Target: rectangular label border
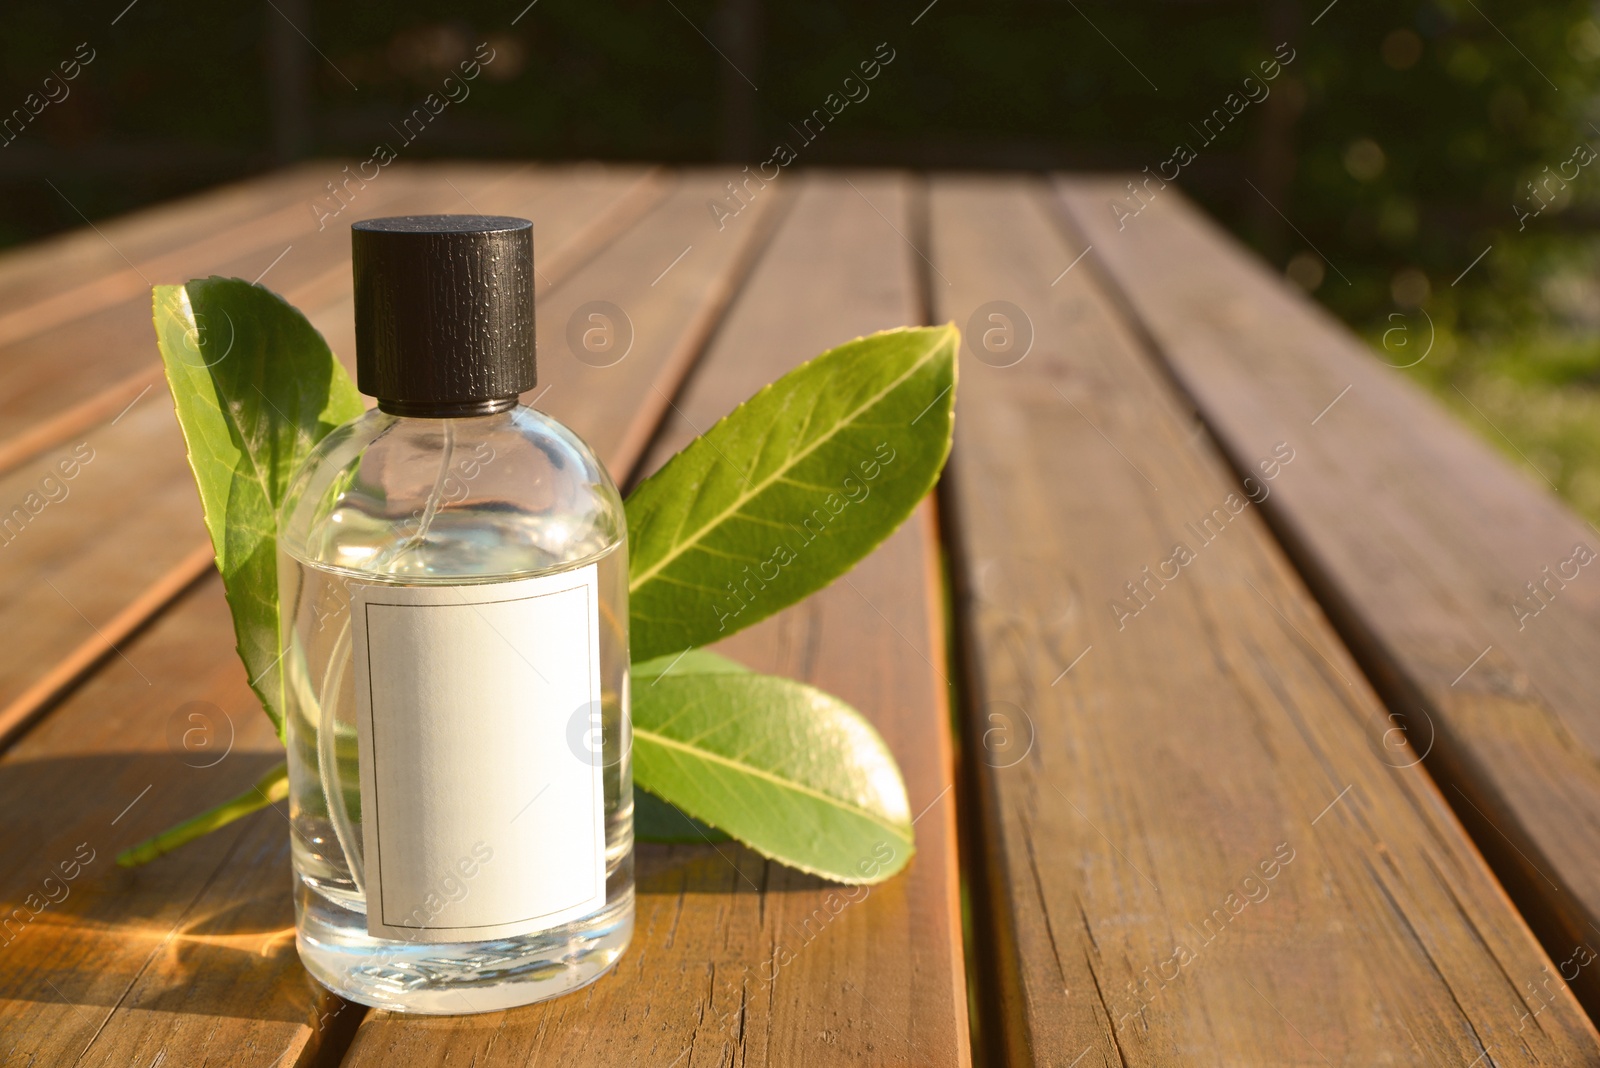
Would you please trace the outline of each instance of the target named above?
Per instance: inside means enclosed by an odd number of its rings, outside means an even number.
[[[580,590],[590,594],[584,600],[590,704],[598,701],[597,688],[603,689],[603,679],[596,678],[598,651],[595,645],[599,594],[597,561],[563,574],[583,575],[579,583],[530,595],[427,604],[412,602],[365,601],[361,596],[368,591],[412,590],[422,592],[460,591],[506,584],[541,581],[559,576],[540,576],[503,583],[402,585],[383,583],[365,583],[351,586],[352,601],[360,600],[362,608],[362,645],[366,653],[368,722],[373,790],[373,835],[378,848],[367,852],[366,861],[376,866],[379,876],[378,922],[385,929],[422,931],[436,933],[522,927],[598,900],[597,909],[606,905],[608,873],[606,860],[604,798],[604,748],[594,753],[591,762],[591,782],[598,797],[599,818],[596,828],[597,885],[587,898],[534,916],[484,924],[437,926],[390,923],[387,919],[387,905],[382,899],[382,862],[381,807],[377,787],[377,744],[376,709],[372,697],[372,657],[367,635],[370,631],[370,606],[407,608],[462,607],[530,601]],[[369,918],[372,914],[371,879],[367,879],[366,901]],[[515,937],[535,930],[509,933],[491,937]],[[368,931],[374,937],[391,937],[381,933]]]

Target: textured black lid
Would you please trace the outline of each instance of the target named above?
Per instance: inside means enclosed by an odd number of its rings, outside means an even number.
[[[366,219],[352,225],[358,387],[378,400],[380,409],[402,415],[437,417],[483,414],[513,406],[516,395],[533,387],[536,381],[532,222],[514,217],[466,215],[421,215]]]

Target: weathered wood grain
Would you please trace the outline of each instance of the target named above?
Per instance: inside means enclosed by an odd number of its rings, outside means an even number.
[[[1107,185],[1072,181],[1061,188],[1073,220],[1096,245],[1096,256],[1224,447],[1236,460],[1289,433],[1305,441],[1301,456],[1264,509],[1296,563],[1395,711],[1405,716],[1404,729],[1373,737],[1410,738],[1413,748],[1389,755],[1397,763],[1422,756],[1499,876],[1591,1013],[1600,1012],[1600,714],[1595,699],[1600,687],[1600,583],[1591,567],[1573,562],[1575,547],[1600,553],[1600,536],[1556,498],[1535,471],[1517,471],[1397,370],[1423,356],[1432,341],[1422,315],[1401,316],[1389,348],[1373,352],[1318,308],[1294,293],[1177,195],[1167,190],[1121,232],[1109,223]]]
[[[316,992],[294,955],[286,825],[276,807],[138,870],[115,870],[110,859],[122,848],[244,788],[279,756],[268,725],[244,682],[218,580],[210,577],[183,596],[39,721],[0,761],[0,842],[10,863],[0,877],[0,917],[22,907],[64,847],[87,841],[97,854],[60,907],[44,910],[11,947],[0,947],[0,1056],[23,1063],[155,1064],[200,1063],[206,1058],[244,1065],[305,1064],[341,1047],[362,1010]],[[621,280],[639,318],[651,325],[630,356],[629,388],[551,391],[547,405],[589,440],[613,467],[630,442],[648,436],[634,421],[656,418],[639,404],[640,391],[676,392],[684,369],[679,354],[706,326],[705,303],[720,300],[763,232],[753,227],[694,265],[695,278],[678,288],[633,281],[639,251],[671,246],[680,232],[681,212],[651,213],[587,261]],[[184,752],[172,725],[197,709],[236,730],[235,751],[213,768],[186,769],[203,754]],[[680,200],[703,212],[703,198],[720,180],[709,172],[680,182]],[[572,385],[575,375],[554,360],[541,366],[554,384]],[[559,337],[562,324],[541,322],[541,349],[547,351],[546,328]],[[151,784],[154,788],[123,815],[119,811]]]
[[[0,909],[0,1064],[231,1064],[249,1068],[305,1062],[340,1014],[340,1002],[317,990],[300,969],[294,949],[286,819],[274,808],[136,872],[115,867],[116,851],[207,804],[246,788],[280,756],[270,725],[254,703],[231,645],[229,617],[218,580],[211,579],[169,611],[0,759],[0,853]]]
[[[906,874],[876,889],[837,887],[791,871],[737,846],[639,846],[638,925],[632,946],[615,971],[579,995],[507,1013],[426,1022],[378,1012],[365,1019],[345,1063],[350,1066],[388,1064],[835,1064],[960,1065],[968,1060],[950,756],[932,509],[924,506],[897,535],[834,586],[722,644],[721,650],[753,668],[808,680],[850,701],[875,722],[900,761],[917,820],[917,856]],[[860,334],[921,319],[912,251],[893,229],[907,229],[908,183],[900,178],[854,175],[810,179],[681,395],[676,397],[642,467],[650,471],[746,397],[805,358]],[[721,234],[701,220],[706,241],[728,240],[738,218]]]
[[[1371,735],[1387,713],[1291,568],[1247,496],[1081,262],[1082,244],[1062,237],[1047,188],[1030,180],[949,180],[933,185],[930,252],[936,315],[968,325],[958,435],[945,516],[954,521],[971,718],[968,729],[983,830],[975,911],[995,979],[990,991],[1002,1056],[1014,1064],[1591,1064],[1600,1056],[1600,1040],[1570,994],[1555,991],[1536,1016],[1523,993],[1551,967],[1421,767],[1390,767]],[[1275,479],[1251,483],[1257,496],[1301,475],[1311,427],[1251,442],[1250,465],[1276,459]],[[1001,348],[1007,323],[989,311],[1030,326],[1031,348]]]

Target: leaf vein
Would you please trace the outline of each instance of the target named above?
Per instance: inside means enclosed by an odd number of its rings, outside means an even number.
[[[654,577],[728,517],[739,512],[744,506],[827,442],[845,430],[855,418],[893,392],[944,351],[945,343],[934,345],[900,375],[839,421],[825,433],[799,450],[773,473],[766,476],[746,494],[737,495],[731,504],[688,538],[669,549],[661,558],[630,581],[630,591]]]
[[[768,782],[780,790],[803,795],[866,820],[904,839],[909,837],[893,820],[855,804],[827,794],[794,780],[784,779],[765,770],[710,751],[696,748],[653,731],[634,726],[635,741],[644,740],[671,750],[675,750],[729,771],[738,772]]]

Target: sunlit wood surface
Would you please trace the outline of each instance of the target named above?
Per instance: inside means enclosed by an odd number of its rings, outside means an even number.
[[[327,190],[343,163],[324,160],[0,255],[0,524],[0,814],[0,1065],[832,1065],[1572,1065],[1600,1063],[1600,1041],[1572,989],[1594,1008],[1600,944],[1600,720],[1595,707],[1600,581],[1584,569],[1523,629],[1509,605],[1593,534],[1208,224],[1174,189],[1119,230],[1103,180],[808,171],[729,198],[736,170],[583,165],[394,164],[327,221]],[[625,484],[649,471],[765,382],[827,347],[878,328],[951,319],[963,328],[956,449],[940,493],[843,581],[726,643],[729,656],[837,692],[875,722],[902,764],[916,820],[917,858],[902,878],[849,897],[736,846],[640,846],[634,943],[613,973],[576,995],[504,1014],[424,1020],[368,1011],[317,991],[294,954],[288,822],[273,808],[135,871],[115,868],[117,851],[244,788],[277,759],[277,742],[245,683],[150,329],[149,285],[216,273],[258,279],[302,308],[347,363],[353,359],[348,222],[375,215],[452,211],[523,215],[536,223],[540,387],[526,399],[575,427]],[[625,358],[602,368],[571,350],[568,324],[595,300],[621,308],[632,336]],[[197,710],[214,726],[202,747],[183,734]]]

